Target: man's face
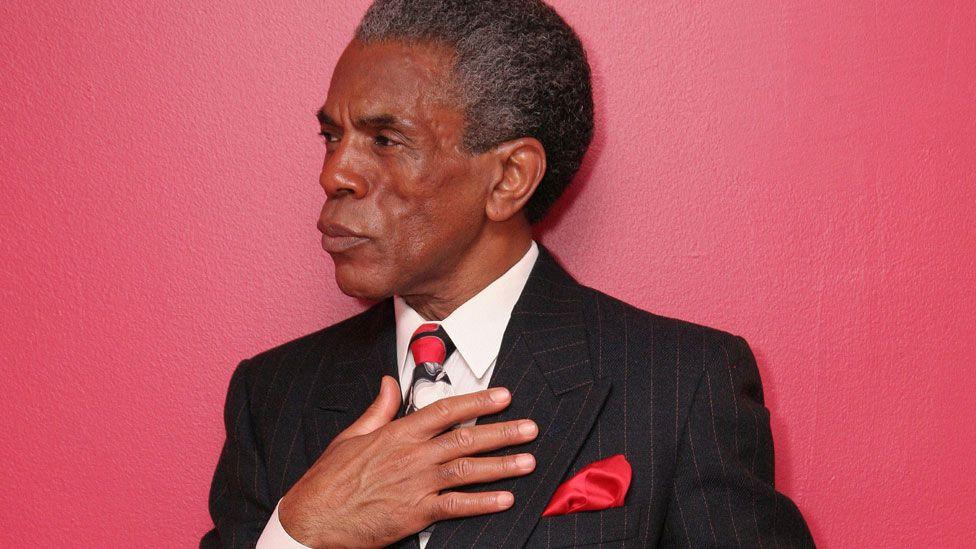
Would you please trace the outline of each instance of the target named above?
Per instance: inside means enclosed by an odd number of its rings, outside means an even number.
[[[485,203],[488,191],[488,170],[484,155],[469,155],[462,150],[463,113],[445,91],[450,88],[450,52],[440,47],[389,42],[365,45],[354,40],[341,55],[333,74],[327,98],[319,114],[327,150],[319,182],[327,194],[318,225],[323,234],[323,246],[334,260],[337,285],[347,295],[376,300],[393,294],[425,293],[451,270],[485,223]],[[341,225],[364,238],[333,237],[332,224]]]

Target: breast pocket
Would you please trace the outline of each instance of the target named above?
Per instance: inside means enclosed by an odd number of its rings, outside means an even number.
[[[572,547],[626,540],[634,537],[637,533],[638,519],[635,505],[629,505],[594,511],[585,511],[555,516],[541,517],[527,542],[526,547]]]

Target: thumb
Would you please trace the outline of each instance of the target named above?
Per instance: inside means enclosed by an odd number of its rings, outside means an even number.
[[[380,389],[378,395],[362,415],[353,423],[334,438],[333,442],[368,434],[392,421],[396,415],[402,402],[401,392],[397,381],[389,375],[384,375],[381,379]]]

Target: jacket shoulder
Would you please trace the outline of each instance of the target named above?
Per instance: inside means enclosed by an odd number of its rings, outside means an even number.
[[[657,334],[666,336],[671,335],[714,341],[728,341],[741,337],[731,332],[717,327],[678,318],[667,316],[644,309],[590,286],[581,285],[584,304],[587,318],[595,318],[612,324],[625,322],[634,329],[646,331],[650,330]]]
[[[583,291],[587,330],[590,335],[590,352],[596,377],[611,377],[629,380],[632,390],[643,382],[645,387],[668,387],[673,389],[655,393],[655,400],[662,409],[674,410],[678,423],[683,423],[690,412],[692,401],[703,379],[737,380],[740,386],[734,387],[714,383],[712,389],[740,392],[761,404],[763,400],[761,382],[754,355],[745,339],[727,330],[645,310],[596,289],[585,287]]]
[[[725,329],[656,313],[643,309],[596,289],[584,286],[582,294],[591,355],[596,376],[651,376],[659,386],[680,386],[680,392],[693,391],[710,367],[715,373],[732,370],[756,377],[754,355],[745,339]],[[625,359],[630,368],[615,368],[613,364],[620,364]],[[761,391],[758,379],[755,384],[756,391]]]

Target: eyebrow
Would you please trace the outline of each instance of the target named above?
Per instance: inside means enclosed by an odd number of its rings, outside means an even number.
[[[354,124],[358,126],[373,127],[394,127],[413,128],[414,124],[404,119],[398,117],[392,114],[384,113],[360,117],[355,120]],[[325,113],[323,108],[319,108],[315,113],[316,117],[320,124],[335,127],[341,127],[329,115]]]
[[[316,112],[315,115],[320,124],[320,125],[324,125],[337,126],[337,124],[325,113],[323,108],[319,108]]]

